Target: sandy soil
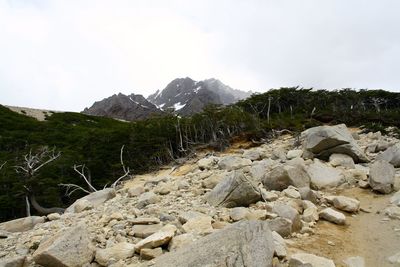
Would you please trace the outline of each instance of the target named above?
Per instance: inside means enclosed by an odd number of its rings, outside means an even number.
[[[290,246],[291,253],[302,251],[333,259],[338,267],[344,266],[343,260],[352,256],[360,256],[364,257],[367,267],[391,267],[396,266],[388,263],[387,258],[399,252],[400,246],[400,222],[397,220],[386,220],[383,211],[389,203],[390,195],[379,195],[368,190],[356,188],[336,192],[341,195],[357,198],[361,203],[361,209],[369,212],[360,211],[357,215],[347,214],[347,226],[340,226],[324,221],[319,221],[316,229],[316,234],[309,237],[305,237],[295,240]]]

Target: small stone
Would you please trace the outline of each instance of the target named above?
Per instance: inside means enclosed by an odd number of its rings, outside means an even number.
[[[179,215],[178,220],[183,224],[187,222],[188,220],[200,217],[205,216],[205,214],[195,211],[191,211],[184,212],[180,214]]]
[[[140,238],[145,238],[155,233],[160,230],[163,226],[160,224],[155,224],[145,225],[137,224],[132,227],[132,231],[134,232],[133,236]]]
[[[390,199],[390,203],[394,205],[400,206],[400,191],[396,192]]]
[[[265,200],[271,202],[276,200],[280,197],[275,193],[270,191],[267,191],[264,189],[265,192],[262,191],[262,195]]]
[[[328,240],[327,244],[331,246],[335,246],[335,243],[332,241]]]
[[[299,192],[293,187],[289,186],[287,189],[283,190],[283,192],[287,197],[297,199],[301,199],[301,196]]]
[[[178,185],[178,190],[180,190],[189,189],[190,185],[187,181],[180,181]]]
[[[330,155],[329,160],[330,164],[334,167],[341,166],[346,168],[353,169],[355,168],[355,166],[353,158],[348,155],[342,154],[335,154],[335,153]]]
[[[128,196],[131,197],[136,197],[140,195],[145,192],[145,190],[143,186],[142,185],[138,185],[133,187],[132,187],[128,189]]]
[[[157,232],[142,240],[135,245],[135,251],[140,253],[141,249],[146,248],[155,248],[169,243],[169,242],[175,234],[177,230],[176,226],[170,224],[165,226]]]
[[[96,251],[95,260],[100,264],[104,266],[108,266],[110,262],[108,262],[112,259],[116,261],[125,259],[133,256],[135,248],[135,246],[136,245],[125,242],[121,242],[111,247],[104,249],[99,249]]]
[[[360,208],[360,201],[359,201],[355,199],[343,196],[335,196],[332,201],[335,208],[337,208],[337,209],[349,212],[358,212]]]
[[[151,192],[146,192],[142,194],[139,197],[137,205],[137,208],[141,209],[145,207],[150,204],[154,204],[158,202],[159,202],[160,199],[155,193]]]
[[[57,220],[59,220],[61,217],[62,216],[58,213],[52,213],[47,215],[48,220],[52,221]]]
[[[319,219],[318,208],[314,206],[315,207],[310,207],[304,210],[302,217],[302,220],[306,222],[311,222],[318,221]]]
[[[368,186],[370,186],[368,181],[360,180],[359,179],[358,184],[359,187],[365,189],[370,187]]]
[[[280,217],[277,217],[277,218],[269,220],[268,222],[269,228],[272,230],[270,231],[275,231],[281,235],[283,237],[291,236],[290,235],[292,232],[292,222],[288,219]]]
[[[388,261],[392,264],[400,264],[400,252],[396,253],[396,254],[389,257],[388,256]]]
[[[146,260],[150,260],[162,255],[163,254],[161,246],[157,248],[153,249],[145,249],[145,248],[140,251],[140,255],[141,259]]]
[[[297,150],[290,150],[288,151],[286,156],[288,160],[289,159],[290,160],[296,158],[300,158],[302,156],[303,152],[304,151],[299,149]]]
[[[229,214],[231,219],[236,222],[244,219],[249,215],[249,212],[247,208],[243,207],[238,207],[231,209]]]
[[[369,183],[371,187],[374,191],[377,191],[384,194],[388,194],[392,192],[395,178],[395,170],[392,164],[388,163],[387,161],[381,160],[376,160],[370,167]]]
[[[394,219],[399,219],[400,221],[400,207],[396,206],[391,206],[387,207],[384,211],[384,212],[389,218]]]
[[[340,212],[336,211],[331,208],[326,208],[319,213],[319,217],[326,220],[334,223],[340,225],[344,225],[346,220],[346,218],[344,214]]]

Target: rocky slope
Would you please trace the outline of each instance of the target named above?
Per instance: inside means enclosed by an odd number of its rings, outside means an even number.
[[[288,135],[281,136],[272,142],[253,148],[233,147],[224,153],[199,153],[198,157],[180,166],[167,166],[158,172],[133,177],[115,190],[111,188],[96,192],[77,201],[63,215],[53,214],[42,217],[31,217],[0,224],[0,266],[224,266],[390,266],[400,266],[400,231],[398,224],[400,217],[400,141],[390,136],[382,136],[379,132],[366,134],[349,131],[344,125],[331,127],[325,126],[310,129],[302,133],[302,147],[295,147],[295,137]]]
[[[210,104],[221,104],[225,105],[234,103],[242,99],[249,97],[252,93],[233,89],[216,79],[209,79],[202,81],[195,81],[187,77],[188,78],[182,78],[176,79],[169,83],[166,88],[153,94],[148,97],[148,100],[164,110],[173,108],[176,111],[181,115],[191,115],[202,111],[204,107]]]
[[[53,114],[62,111],[58,111],[39,109],[29,108],[25,107],[9,106],[4,106],[11,110],[20,114],[21,114],[32,117],[40,121],[44,121],[45,119]]]
[[[137,95],[133,94],[129,95],[125,95],[120,93],[107,98],[100,101],[95,102],[90,108],[86,108],[82,113],[90,115],[100,116],[119,119],[129,121],[144,119],[154,116],[163,114],[164,113],[154,105],[148,101],[141,95]]]

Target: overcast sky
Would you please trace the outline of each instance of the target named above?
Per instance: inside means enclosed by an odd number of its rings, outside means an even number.
[[[0,104],[63,110],[79,111],[95,102],[118,92],[148,95],[158,89],[163,89],[173,78],[188,77],[198,80],[214,77],[234,88],[261,92],[283,86],[297,86],[320,88],[381,88],[393,91],[400,91],[400,1],[394,0],[181,0],[0,0]]]

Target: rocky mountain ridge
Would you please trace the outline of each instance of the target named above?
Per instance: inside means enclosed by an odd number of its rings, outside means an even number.
[[[216,79],[209,79],[202,81],[195,81],[187,77],[176,79],[169,83],[165,89],[157,91],[146,99],[141,95],[137,95],[133,94],[128,96],[122,94],[114,95],[110,97],[94,103],[92,107],[84,109],[83,113],[91,115],[110,117],[129,121],[147,118],[156,115],[161,115],[165,111],[173,111],[182,116],[189,116],[202,111],[208,104],[219,104],[226,105],[234,103],[242,99],[249,97],[252,93],[233,89]]]
[[[141,95],[137,95],[133,94],[129,95],[125,95],[121,93],[112,96],[96,102],[89,108],[86,108],[82,113],[90,115],[100,116],[130,121],[145,119],[154,116],[161,115],[164,113],[154,105],[148,101]]]
[[[303,132],[301,138],[302,147],[296,147],[296,139],[290,135],[284,135],[271,142],[252,148],[232,148],[226,152],[202,154],[178,167],[169,167],[157,172],[133,177],[117,189],[109,188],[90,194],[74,203],[63,215],[52,214],[42,217],[30,217],[0,224],[0,265],[8,263],[14,266],[236,266],[395,266],[400,263],[398,221],[400,217],[400,140],[390,136],[383,136],[380,132],[368,133],[350,132],[344,125],[315,127]]]

